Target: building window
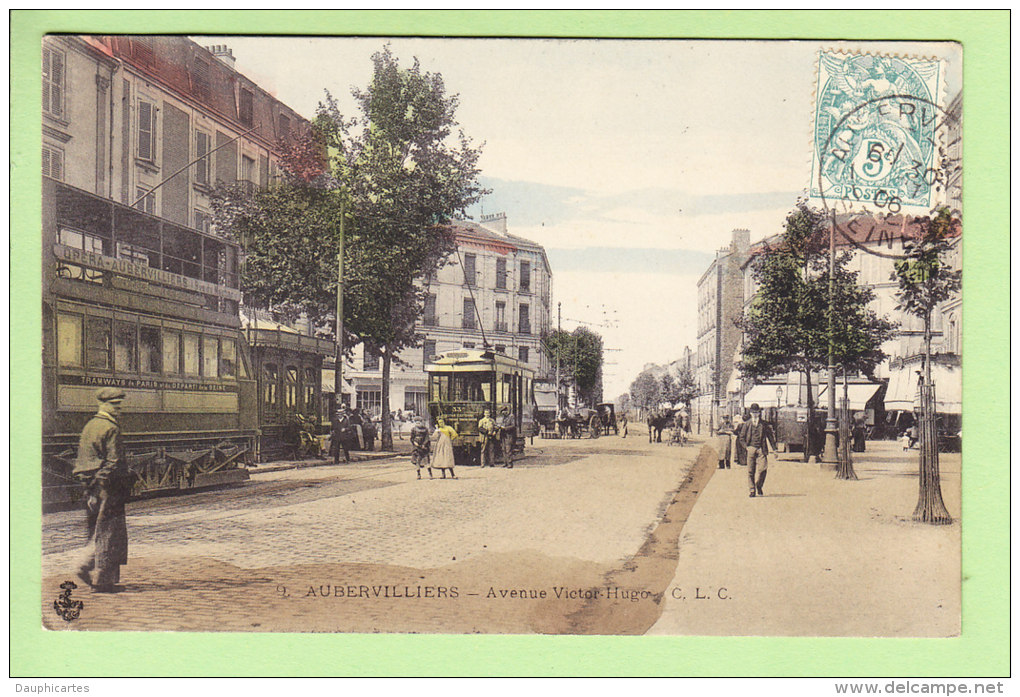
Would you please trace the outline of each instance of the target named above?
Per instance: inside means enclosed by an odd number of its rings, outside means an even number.
[[[286,116],[281,114],[279,118],[279,139],[285,139],[289,136],[290,132],[290,119]]]
[[[255,160],[242,154],[241,163],[241,174],[240,179],[242,186],[246,188],[246,192],[251,193],[255,186],[256,175],[255,166]]]
[[[531,267],[530,262],[522,261],[520,265],[520,277],[519,290],[522,292],[530,292],[531,288]]]
[[[366,416],[373,417],[378,416],[381,412],[381,390],[377,389],[357,389],[357,405]]]
[[[65,56],[63,52],[44,46],[42,53],[42,109],[44,113],[59,119],[64,117],[63,101],[65,78]]]
[[[475,306],[473,298],[464,298],[463,301],[462,328],[467,329],[476,329],[476,324]]]
[[[69,367],[78,368],[82,367],[82,360],[83,318],[79,315],[57,313],[57,352],[58,364],[62,367]]]
[[[212,219],[210,214],[199,209],[194,209],[194,227],[195,229],[205,233],[210,233],[212,229]]]
[[[254,95],[252,91],[242,88],[241,87],[239,97],[239,119],[242,124],[249,127],[253,125],[253,99]]]
[[[225,338],[220,340],[219,371],[220,377],[232,380],[236,379],[237,373],[237,363],[236,344],[234,340]]]
[[[180,361],[180,357],[181,353],[180,348],[181,336],[180,332],[172,330],[165,330],[163,334],[162,351],[162,356],[163,368],[167,374],[179,374],[181,370]]]
[[[155,215],[155,210],[156,206],[155,195],[152,191],[145,187],[139,187],[136,187],[136,199],[137,201],[134,207],[149,214]]]
[[[527,363],[529,359],[529,347],[523,346],[519,348],[518,353],[519,353],[518,357],[521,362]]]
[[[157,374],[162,371],[162,351],[160,343],[160,327],[141,325],[139,329],[139,367],[141,372]]]
[[[96,317],[89,317],[86,326],[86,360],[88,369],[109,370],[111,367],[111,319]]]
[[[497,301],[495,305],[495,331],[500,332],[507,332],[506,314],[505,311],[506,307],[506,303],[503,301]]]
[[[423,346],[423,367],[431,363],[433,358],[436,354],[436,340],[425,340]]]
[[[496,346],[495,344],[495,352],[502,355],[506,355],[506,346],[497,344]]]
[[[507,283],[506,260],[501,258],[496,260],[496,289],[507,289]]]
[[[363,371],[374,371],[379,370],[380,358],[379,352],[367,344],[365,343],[363,351]]]
[[[476,345],[472,342],[463,342],[462,347],[465,349],[474,349]]]
[[[42,148],[42,175],[63,181],[64,175],[64,153],[60,150],[44,145]]]
[[[530,334],[531,332],[529,305],[527,304],[519,304],[519,332],[522,334]]]
[[[265,407],[271,410],[275,408],[277,399],[278,381],[278,376],[277,365],[270,363],[266,363],[263,368],[263,402]]]
[[[190,376],[199,376],[200,361],[199,335],[190,333],[183,333],[183,374]]]
[[[464,268],[464,283],[467,285],[472,286],[476,285],[476,255],[472,254],[465,254],[463,258]]]
[[[137,148],[137,158],[154,164],[156,157],[156,108],[153,103],[143,100],[139,100],[138,105]]]
[[[288,366],[286,371],[285,380],[286,382],[285,401],[287,409],[293,409],[297,407],[298,389],[298,369],[294,366]]]
[[[434,294],[430,294],[426,297],[425,302],[423,316],[423,324],[426,326],[437,326],[436,305],[437,296]]]
[[[211,135],[201,131],[196,131],[196,147],[195,182],[200,185],[207,186],[210,184],[211,161],[212,157],[210,153],[211,147]]]

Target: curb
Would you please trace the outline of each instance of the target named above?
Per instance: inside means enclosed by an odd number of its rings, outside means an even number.
[[[364,453],[352,454],[350,463],[335,464],[329,459],[298,461],[281,461],[265,463],[249,468],[249,473],[253,476],[265,473],[269,473],[295,469],[300,469],[330,466],[355,465],[367,462],[373,462],[408,457],[409,455],[393,452],[381,452],[372,454]]]

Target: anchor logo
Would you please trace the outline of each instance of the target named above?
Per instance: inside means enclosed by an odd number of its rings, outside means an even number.
[[[79,600],[71,599],[72,591],[78,587],[73,581],[66,581],[59,585],[63,590],[58,598],[54,601],[53,606],[56,613],[65,621],[70,622],[79,618],[85,604]]]

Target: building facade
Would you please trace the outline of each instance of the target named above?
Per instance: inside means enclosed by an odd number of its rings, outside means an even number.
[[[720,405],[725,405],[727,384],[730,377],[741,335],[735,321],[742,313],[744,301],[744,272],[750,248],[750,232],[745,229],[733,230],[730,246],[720,250],[697,283],[698,315],[697,346],[693,358],[692,372],[700,394],[692,403],[692,427],[697,430],[711,429],[718,422]]]
[[[481,222],[457,221],[449,224],[456,243],[456,250],[445,265],[427,282],[428,298],[416,329],[423,337],[423,346],[401,352],[390,373],[390,410],[425,415],[426,376],[425,367],[434,355],[458,348],[489,348],[525,363],[541,378],[548,378],[553,370],[541,344],[541,338],[550,329],[552,282],[552,272],[544,248],[531,241],[508,233],[505,214],[483,216]],[[350,377],[357,404],[370,412],[379,411],[382,399],[381,360],[377,353],[362,345],[355,350]]]

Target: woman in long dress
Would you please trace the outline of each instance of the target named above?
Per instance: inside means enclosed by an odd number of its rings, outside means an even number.
[[[458,436],[454,428],[446,424],[444,418],[438,418],[437,427],[431,437],[433,443],[431,467],[440,469],[442,478],[446,478],[446,470],[448,469],[452,478],[456,478],[454,471],[454,454],[452,440]]]

